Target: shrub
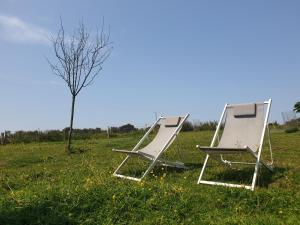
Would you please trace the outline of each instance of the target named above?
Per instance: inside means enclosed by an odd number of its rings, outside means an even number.
[[[207,122],[195,122],[194,125],[194,130],[196,131],[211,130],[215,130],[218,123],[217,121],[209,121]]]
[[[186,121],[183,123],[182,130],[184,132],[189,131],[193,131],[194,129],[193,125],[190,121]]]
[[[296,127],[291,127],[286,129],[285,128],[285,133],[293,133],[298,131],[300,130]]]
[[[137,130],[134,126],[130,124],[127,124],[119,127],[119,131],[122,133],[123,131],[125,133]]]

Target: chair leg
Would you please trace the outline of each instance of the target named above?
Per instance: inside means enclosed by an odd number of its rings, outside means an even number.
[[[269,125],[267,126],[268,136],[269,149],[270,153],[271,163],[268,165],[272,166],[274,162],[273,159],[273,154],[271,141],[271,137]]]
[[[197,184],[199,184],[201,180],[204,173],[204,171],[208,161],[209,155],[207,154],[202,168],[199,178]]]
[[[124,165],[130,156],[128,155],[118,167],[113,174],[114,176],[126,179],[137,181],[141,181],[150,171],[154,166],[156,164],[156,160],[152,161],[152,162],[148,168],[144,173],[142,176],[143,177],[138,178],[129,176],[121,175],[123,174],[118,174],[119,169]]]
[[[259,170],[260,162],[258,158],[255,166],[254,173],[251,186],[251,190],[254,191],[257,179],[257,177]]]
[[[144,173],[140,179],[142,179],[152,170],[155,165],[157,161],[157,159],[155,159],[150,165],[146,171]]]
[[[116,176],[114,175],[118,174],[119,169],[124,165],[129,158],[131,156],[127,155],[126,157],[122,162],[117,168],[114,172],[113,175]]]

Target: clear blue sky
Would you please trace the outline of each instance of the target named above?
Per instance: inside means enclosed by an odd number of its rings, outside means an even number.
[[[281,121],[281,112],[292,109],[294,103],[300,99],[300,1],[185,1],[181,0],[157,1],[126,0],[88,1],[72,0],[67,1],[55,0],[36,1],[0,0],[0,87],[1,103],[0,130],[60,129],[68,126],[70,109],[70,94],[60,79],[52,74],[45,58],[53,55],[52,49],[45,35],[56,34],[61,16],[67,30],[71,32],[82,18],[92,32],[99,27],[103,16],[110,27],[114,48],[113,52],[93,86],[83,90],[78,98],[75,119],[75,127],[99,127],[114,126],[131,123],[141,127],[154,121],[154,111],[164,115],[191,114],[191,119],[198,119],[204,121],[218,119],[225,103],[234,103],[273,99],[271,119]]]

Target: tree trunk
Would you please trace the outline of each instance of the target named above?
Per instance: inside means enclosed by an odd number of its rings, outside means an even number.
[[[71,112],[71,116],[69,130],[68,139],[67,148],[67,152],[70,153],[72,152],[71,147],[72,136],[73,130],[73,120],[74,116],[75,100],[76,96],[72,96],[72,101]]]

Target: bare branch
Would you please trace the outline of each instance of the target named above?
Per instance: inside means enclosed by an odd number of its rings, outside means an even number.
[[[103,64],[109,56],[112,50],[112,44],[110,41],[110,31],[106,35],[105,30],[104,19],[103,19],[100,31],[98,30],[93,41],[90,38],[90,34],[87,30],[83,22],[79,23],[78,29],[74,31],[73,35],[69,37],[66,36],[62,20],[60,20],[60,28],[56,37],[51,39],[54,51],[57,61],[55,64],[47,60],[54,74],[63,79],[69,88],[72,96],[77,96],[82,89],[92,84],[94,80],[99,74],[103,67]]]

